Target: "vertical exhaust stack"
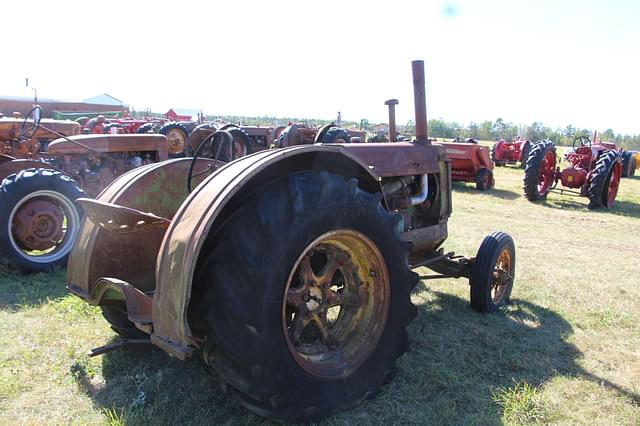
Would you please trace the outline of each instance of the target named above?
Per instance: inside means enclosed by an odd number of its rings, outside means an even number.
[[[397,134],[396,129],[396,125],[395,106],[400,102],[396,99],[392,99],[385,101],[385,105],[387,105],[389,112],[389,142],[396,142],[396,136]]]
[[[412,62],[412,66],[414,91],[415,116],[416,134],[416,142],[423,145],[431,145],[430,141],[428,140],[426,108],[426,91],[425,84],[424,61],[420,60],[416,60]]]

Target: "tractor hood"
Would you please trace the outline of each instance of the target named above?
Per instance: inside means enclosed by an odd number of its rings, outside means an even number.
[[[65,138],[59,138],[50,143],[48,149],[48,153],[56,155],[70,155],[87,154],[91,151],[103,154],[105,153],[126,152],[158,152],[160,161],[168,159],[168,146],[167,139],[164,135],[158,134],[110,134],[98,135],[78,135]]]

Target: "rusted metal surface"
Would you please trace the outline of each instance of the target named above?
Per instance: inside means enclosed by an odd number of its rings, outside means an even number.
[[[199,342],[192,337],[187,317],[194,271],[205,239],[214,226],[241,205],[242,197],[236,196],[248,193],[268,181],[300,170],[325,170],[333,173],[357,177],[366,190],[373,192],[381,192],[377,179],[362,161],[350,154],[341,145],[311,145],[259,152],[239,159],[218,170],[191,193],[174,217],[165,237],[158,257],[157,284],[154,299],[154,332],[152,342],[177,357],[183,358],[189,355],[188,345],[198,346]]]
[[[149,213],[144,213],[137,210],[88,198],[81,198],[76,201],[83,207],[86,217],[100,227],[105,230],[118,233],[143,232],[158,227],[166,230],[171,220]]]
[[[92,220],[84,219],[74,250],[70,254],[68,269],[68,283],[79,290],[90,303],[98,303],[100,297],[94,291],[94,285],[100,277],[115,277],[133,284],[142,291],[149,291],[155,289],[155,272],[156,258],[166,227],[161,224],[137,228],[135,232],[113,232],[107,227],[103,227]],[[162,218],[171,219],[187,196],[186,179],[188,169],[191,159],[185,158],[147,165],[133,170],[117,179],[100,194],[98,201],[141,211],[140,213],[122,210],[116,213],[121,215],[119,220],[124,220],[123,224],[131,224],[131,219],[147,220],[154,218]],[[199,159],[195,171],[204,171],[211,161]],[[90,214],[97,218],[105,219],[110,212],[95,210]],[[112,209],[103,205],[102,209]]]
[[[168,159],[168,144],[167,139],[164,135],[156,134],[108,134],[106,135],[80,135],[69,138],[60,138],[55,140],[49,144],[49,153],[53,155],[76,155],[80,154],[87,155],[92,151],[103,154],[107,153],[126,152],[158,152],[158,161],[162,161]],[[90,148],[89,153],[86,147]]]
[[[363,234],[354,230],[340,229],[323,234],[306,247],[293,266],[285,287],[281,315],[283,331],[290,353],[298,364],[310,374],[323,379],[330,379],[348,376],[366,360],[377,345],[383,330],[380,324],[386,324],[390,300],[390,281],[388,271],[382,254],[373,242]],[[320,332],[307,333],[308,328]]]
[[[400,102],[396,99],[389,99],[384,104],[388,106],[389,120],[389,142],[396,142],[397,133],[396,128],[396,123],[395,106]]]
[[[431,144],[428,139],[426,105],[426,92],[424,66],[424,61],[412,61],[413,84],[414,90],[415,121],[416,127],[416,142],[425,145]]]
[[[28,200],[22,205],[13,217],[12,228],[13,235],[16,242],[22,249],[29,251],[37,250],[42,251],[47,250],[57,245],[64,235],[64,215],[62,211],[54,201],[46,198],[34,198]]]
[[[444,148],[436,146],[423,146],[407,142],[398,142],[393,144],[385,143],[349,144],[340,145],[346,150],[364,162],[374,171],[376,175],[381,177],[411,175],[419,175],[429,173],[439,173],[439,160],[444,158]]]
[[[403,240],[411,242],[413,244],[412,253],[416,253],[433,250],[440,246],[446,239],[448,235],[446,222],[440,224],[414,229],[401,233],[401,237]]]

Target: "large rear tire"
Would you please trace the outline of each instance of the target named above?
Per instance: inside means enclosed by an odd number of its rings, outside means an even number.
[[[410,293],[417,282],[417,275],[410,271],[407,262],[408,246],[399,237],[396,218],[381,206],[381,194],[371,194],[359,189],[356,180],[321,172],[299,172],[266,184],[247,199],[205,245],[209,251],[196,270],[194,301],[200,301],[191,313],[192,318],[203,318],[207,336],[203,354],[206,362],[215,369],[244,406],[260,415],[283,422],[315,420],[354,405],[373,394],[393,375],[396,359],[408,349],[407,326],[417,310],[410,300]]]
[[[556,158],[555,145],[549,141],[542,141],[535,144],[532,148],[526,163],[523,182],[523,187],[526,198],[530,201],[537,201],[544,200],[547,196],[552,186],[555,173]]]
[[[168,143],[168,149],[169,157],[175,158],[184,156],[184,152],[189,132],[185,126],[176,122],[172,122],[162,126],[159,132],[167,137]]]
[[[605,151],[598,159],[592,172],[587,194],[590,200],[589,205],[589,209],[607,208],[611,208],[615,201],[622,172],[620,156],[616,151]]]
[[[10,269],[20,272],[44,272],[58,266],[66,266],[67,258],[77,236],[83,211],[75,200],[86,195],[71,178],[59,172],[48,169],[26,169],[5,178],[0,187],[0,262]]]

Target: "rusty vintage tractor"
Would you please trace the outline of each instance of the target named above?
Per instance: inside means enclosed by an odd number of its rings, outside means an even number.
[[[45,271],[57,266],[64,266],[78,233],[83,212],[76,200],[81,197],[95,196],[118,176],[138,166],[167,159],[167,139],[161,135],[76,135],[80,125],[73,123],[71,137],[55,129],[63,130],[59,123],[27,118],[20,125],[21,129],[31,127],[32,131],[19,131],[6,141],[0,142],[4,152],[0,156],[0,267],[23,272]],[[58,138],[49,142],[51,136]],[[0,119],[0,129],[4,123]]]
[[[418,313],[409,296],[418,280],[453,277],[469,278],[471,307],[480,312],[493,312],[508,302],[514,281],[515,249],[511,236],[496,231],[484,239],[475,257],[458,256],[441,248],[448,235],[447,222],[451,213],[450,162],[443,147],[428,142],[423,61],[413,61],[416,106],[416,142],[385,143],[304,144],[259,151],[223,164],[215,159],[224,145],[234,143],[230,128],[215,131],[196,148],[196,156],[142,166],[118,178],[94,200],[80,200],[87,214],[68,264],[68,289],[89,303],[101,306],[106,319],[125,340],[94,350],[93,355],[128,346],[151,343],[182,360],[199,351],[240,403],[259,415],[281,421],[313,421],[354,405],[371,395],[393,376],[396,361],[408,348],[407,325]],[[411,270],[424,266],[436,273],[420,277]],[[189,193],[186,182],[193,180],[193,191]]]
[[[526,163],[532,144],[529,140],[524,140],[519,137],[512,141],[508,141],[501,139],[494,144],[491,151],[491,156],[495,166],[504,166],[507,164],[515,164],[519,161],[522,168],[525,168]]]
[[[596,142],[595,134],[593,140],[584,136],[576,137],[573,142],[572,150],[565,155],[565,160],[570,164],[562,170],[556,166],[556,148],[554,143],[548,140],[538,141],[532,148],[526,164],[523,182],[524,193],[528,200],[533,201],[544,200],[550,191],[555,191],[589,198],[589,208],[593,209],[602,208],[611,208],[614,204],[620,182],[622,170],[620,153],[607,144]],[[563,188],[556,188],[559,182]]]

